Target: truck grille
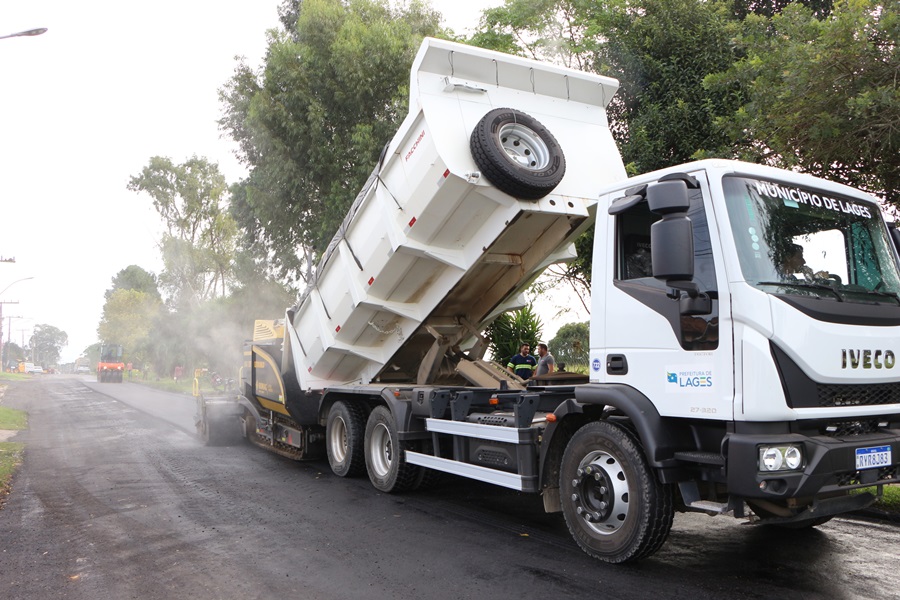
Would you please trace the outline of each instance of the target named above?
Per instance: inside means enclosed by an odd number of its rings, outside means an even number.
[[[819,407],[863,406],[872,405],[882,405],[900,403],[900,383],[886,383],[884,384],[864,384],[860,385],[836,384],[817,384]]]
[[[895,481],[900,479],[900,468],[896,466],[880,468],[875,481],[868,480],[864,482],[860,471],[845,472],[838,475],[838,485],[843,487],[848,486],[860,485],[864,484],[871,485],[877,482]]]
[[[826,425],[822,426],[819,434],[831,437],[842,438],[873,433],[879,431],[879,419],[872,419],[868,420],[829,421]]]

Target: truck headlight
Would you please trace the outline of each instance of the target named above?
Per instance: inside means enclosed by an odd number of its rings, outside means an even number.
[[[785,445],[781,446],[759,446],[758,470],[768,472],[797,470],[803,466],[803,458],[802,447],[797,445]]]
[[[787,468],[793,470],[798,469],[802,464],[802,453],[798,447],[790,446],[786,448],[784,455],[784,463]]]

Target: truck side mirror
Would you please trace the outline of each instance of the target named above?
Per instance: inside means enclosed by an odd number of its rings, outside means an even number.
[[[657,182],[647,188],[647,199],[650,211],[663,217],[651,226],[651,255],[653,275],[656,279],[663,280],[669,288],[686,292],[686,297],[674,292],[669,295],[680,300],[680,313],[687,315],[709,314],[713,308],[709,295],[700,292],[698,285],[692,282],[694,271],[694,253],[692,224],[687,212],[690,206],[690,200],[688,196],[688,180],[674,179]]]
[[[900,253],[900,229],[898,229],[898,224],[894,223],[889,229],[892,241],[899,255]]]
[[[653,276],[658,279],[666,281],[675,280],[691,280],[693,276],[693,258],[694,254],[692,224],[686,213],[690,204],[687,192],[687,185],[682,181],[666,181],[650,185],[647,190],[647,199],[650,210],[663,218],[651,226],[651,253]]]

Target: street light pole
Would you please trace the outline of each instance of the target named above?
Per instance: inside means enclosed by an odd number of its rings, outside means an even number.
[[[37,28],[35,29],[28,30],[0,36],[0,39],[3,39],[15,37],[27,37],[40,35],[44,33],[49,29],[45,28]]]

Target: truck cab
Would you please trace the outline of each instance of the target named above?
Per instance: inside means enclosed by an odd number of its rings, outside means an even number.
[[[900,370],[895,363],[900,335],[900,278],[896,251],[875,199],[856,190],[808,176],[742,163],[714,159],[650,174],[604,191],[595,236],[591,336],[591,382],[577,397],[589,403],[617,388],[627,389],[638,399],[603,400],[630,416],[648,447],[648,459],[666,481],[678,482],[686,504],[708,497],[721,502],[721,510],[742,510],[744,500],[758,515],[803,523],[847,509],[849,489],[893,482],[898,475],[894,460],[900,447]]]

